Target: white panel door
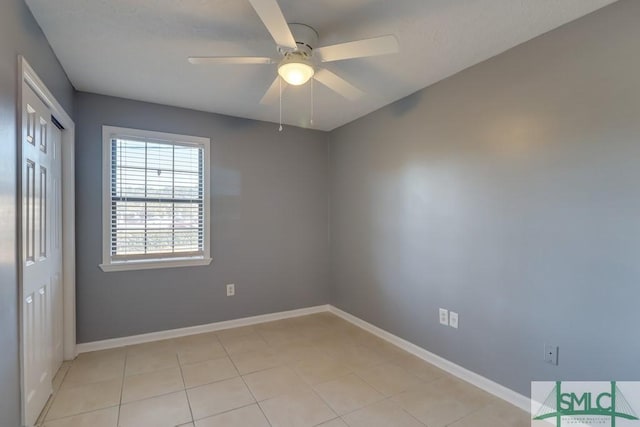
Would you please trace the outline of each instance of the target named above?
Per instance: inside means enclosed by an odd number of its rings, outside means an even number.
[[[62,151],[61,131],[53,124],[49,132],[52,158],[50,169],[51,173],[51,223],[50,256],[54,274],[52,282],[52,348],[52,376],[56,373],[62,364],[64,355],[64,321],[63,300],[64,302],[62,275],[62,181],[61,159]]]
[[[54,299],[60,299],[61,281],[60,221],[55,199],[60,199],[60,174],[61,168],[59,131],[51,121],[50,111],[25,83],[23,87],[22,160],[22,183],[21,187],[22,223],[22,286],[21,293],[22,315],[23,411],[25,425],[33,425],[52,392],[54,324],[58,322],[53,320]],[[54,249],[58,241],[58,250]]]

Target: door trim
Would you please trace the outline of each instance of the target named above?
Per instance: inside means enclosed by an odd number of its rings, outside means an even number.
[[[42,100],[51,111],[56,120],[63,126],[62,139],[62,235],[63,317],[63,354],[65,360],[72,360],[77,356],[76,341],[75,272],[75,162],[74,158],[75,148],[75,124],[69,115],[59,103],[24,57],[20,55],[18,59],[19,74],[17,116],[18,130],[22,125],[22,110],[23,84],[28,85]],[[22,157],[21,140],[22,136],[21,132],[17,132],[18,159]],[[18,258],[22,259],[21,236],[21,230],[18,226]],[[22,261],[19,268],[19,285],[22,290]],[[18,195],[21,188],[21,174],[18,174]],[[21,313],[19,322],[23,322]],[[21,213],[17,217],[20,222]]]

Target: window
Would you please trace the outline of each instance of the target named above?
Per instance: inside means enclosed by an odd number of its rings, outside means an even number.
[[[103,126],[103,263],[100,267],[105,271],[111,271],[205,265],[210,263],[209,237],[209,139],[196,137]]]

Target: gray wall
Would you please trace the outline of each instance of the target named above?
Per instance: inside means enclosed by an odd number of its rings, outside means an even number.
[[[76,168],[77,272],[77,321],[78,343],[183,327],[328,303],[328,170],[326,134],[292,127],[278,133],[277,125],[170,107],[78,92],[76,100],[77,128]],[[97,265],[101,263],[101,166],[102,124],[207,137],[211,138],[212,186],[212,262],[211,266],[127,272],[102,272]],[[236,297],[226,297],[226,283],[236,284]]]
[[[640,380],[640,309],[640,139],[640,1],[624,0],[533,40],[330,133],[332,304],[527,396],[531,380],[569,379],[584,380]],[[438,307],[459,312],[459,330],[438,325]],[[544,342],[560,345],[560,367],[542,363]]]
[[[18,340],[18,298],[16,244],[16,205],[17,195],[16,170],[17,108],[18,54],[23,54],[69,114],[73,113],[73,89],[39,27],[33,18],[23,0],[2,0],[0,10],[0,269],[0,427],[16,427],[20,423]]]

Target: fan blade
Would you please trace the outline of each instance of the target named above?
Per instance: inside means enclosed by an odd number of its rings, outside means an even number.
[[[326,69],[319,69],[314,76],[316,80],[342,96],[352,101],[356,100],[363,96],[364,92],[352,85],[342,78]]]
[[[274,61],[270,58],[266,57],[189,57],[188,60],[191,64],[197,64],[195,65],[204,64],[270,64]]]
[[[261,104],[268,105],[273,104],[278,98],[280,90],[280,81],[282,85],[282,91],[284,92],[288,85],[284,80],[277,76],[276,78],[264,95],[260,102]]]
[[[318,56],[322,62],[328,62],[356,58],[389,54],[398,52],[399,46],[397,38],[393,35],[387,35],[378,37],[349,42],[322,47],[314,50],[314,56]]]
[[[277,2],[277,0],[249,0],[251,4],[267,29],[275,41],[277,45],[293,49],[297,47],[296,42]]]

